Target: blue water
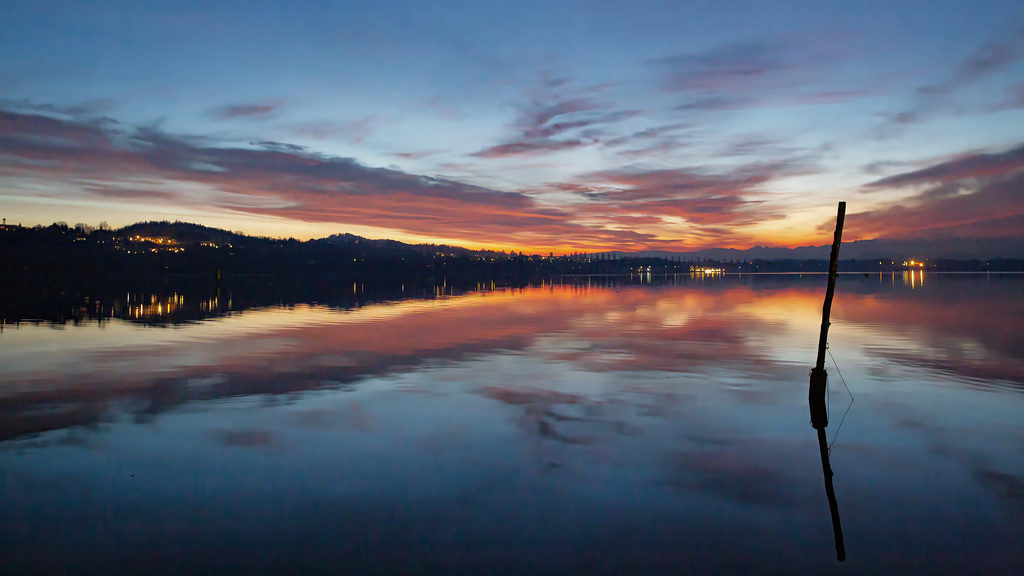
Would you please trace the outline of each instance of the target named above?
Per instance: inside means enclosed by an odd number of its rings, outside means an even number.
[[[824,288],[824,276],[729,276],[638,286],[559,285],[377,303],[346,310],[312,304],[247,310],[188,324],[160,326],[121,320],[6,324],[0,341],[0,574],[272,574],[279,573],[368,574],[760,573],[767,574],[1021,574],[1024,566],[1024,279],[1015,275],[840,276],[829,341],[831,466],[848,559],[838,563],[817,440],[807,412],[808,372],[814,362]]]

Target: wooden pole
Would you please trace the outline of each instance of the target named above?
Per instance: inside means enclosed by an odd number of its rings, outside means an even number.
[[[827,342],[827,335],[829,326],[830,310],[834,296],[839,254],[845,216],[846,202],[839,202],[838,207],[837,222],[830,257],[829,274],[826,295],[823,306],[822,321],[815,368],[819,370],[824,369],[825,350]]]
[[[826,399],[827,375],[824,366],[831,305],[833,301],[846,204],[840,201],[838,208],[837,221],[831,253],[827,290],[823,306],[822,321],[815,365],[810,374],[809,397],[809,405],[812,427],[816,429],[823,474],[833,527],[837,558],[841,562],[846,559],[845,548],[838,507],[835,495],[833,481],[833,472],[830,465],[825,429],[828,423]]]
[[[826,427],[828,422],[825,398],[827,375],[824,366],[830,315],[830,311],[834,295],[842,233],[845,216],[846,202],[840,202],[838,206],[837,222],[831,251],[827,289],[823,306],[822,317],[816,361],[810,376],[809,398],[812,426],[817,429]]]

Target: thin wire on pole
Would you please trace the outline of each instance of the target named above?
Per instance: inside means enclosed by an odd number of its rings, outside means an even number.
[[[826,345],[826,350],[832,360],[838,374],[851,399],[836,430],[835,434],[832,440],[828,445],[829,452],[836,439],[847,415],[849,412],[855,399],[847,384],[835,359],[830,350],[830,346]]]

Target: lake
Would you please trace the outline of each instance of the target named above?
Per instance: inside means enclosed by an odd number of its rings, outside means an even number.
[[[1024,566],[1024,276],[909,273],[839,276],[829,339],[830,459],[847,560],[838,562],[817,437],[808,413],[808,372],[814,364],[826,279],[823,275],[746,275],[653,279],[577,278],[572,283],[504,289],[484,284],[462,293],[432,292],[337,306],[310,301],[242,308],[201,296],[131,293],[94,306],[103,313],[52,321],[5,321],[0,344],[0,574],[485,574],[878,574],[1022,574]],[[189,307],[207,312],[177,324],[174,312]]]

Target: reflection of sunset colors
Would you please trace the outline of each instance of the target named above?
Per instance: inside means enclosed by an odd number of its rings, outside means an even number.
[[[728,276],[687,277],[678,284],[611,287],[553,286],[374,304],[351,310],[311,305],[250,309],[192,324],[149,327],[119,319],[50,325],[19,323],[0,334],[0,530],[3,573],[85,573],[106,564],[132,574],[238,573],[333,572],[415,574],[427,566],[446,574],[759,574],[768,571],[826,575],[836,569],[817,444],[807,417],[807,376],[815,353],[824,275]],[[846,567],[859,574],[1015,573],[1024,526],[1017,519],[1024,468],[1020,457],[1024,379],[1019,356],[1024,277],[928,275],[924,286],[892,277],[840,276],[829,349],[843,372],[829,367],[831,393],[828,447],[850,560]]]
[[[410,370],[425,361],[460,360],[499,350],[521,350],[552,362],[569,362],[585,370],[653,370],[683,373],[703,373],[725,367],[750,369],[768,378],[787,378],[801,370],[813,353],[820,316],[821,289],[815,286],[762,289],[752,285],[724,289],[680,287],[610,289],[562,286],[477,293],[433,300],[410,300],[345,311],[305,305],[282,309],[255,310],[199,324],[156,330],[116,322],[105,322],[101,340],[81,340],[75,336],[93,329],[89,325],[61,330],[24,325],[0,352],[5,368],[4,387],[8,393],[59,387],[89,388],[119,382],[130,388],[170,379],[201,379],[216,386],[263,386],[277,378],[288,388],[318,387],[368,374]],[[974,350],[963,369],[1024,382],[1024,372],[1009,343],[1024,341],[1024,330],[1012,320],[1024,312],[1018,300],[964,296],[947,305],[940,294],[917,291],[919,280],[910,279],[901,291],[877,295],[839,290],[832,321],[846,327],[833,333],[847,354],[866,354],[882,358],[922,356],[938,344]],[[62,354],[43,364],[38,362],[59,341]]]

